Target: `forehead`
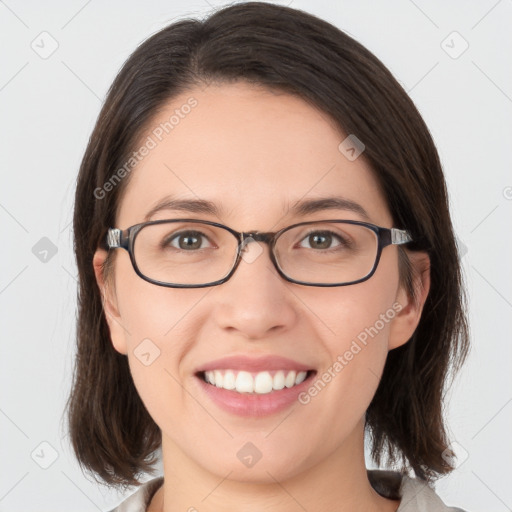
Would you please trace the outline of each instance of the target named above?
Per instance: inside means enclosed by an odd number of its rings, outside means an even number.
[[[133,169],[118,211],[117,225],[123,228],[143,221],[146,214],[167,196],[182,199],[204,199],[216,203],[222,220],[234,228],[266,229],[274,226],[279,219],[288,220],[290,208],[299,200],[332,196],[339,196],[363,205],[372,221],[384,225],[390,221],[389,213],[372,171],[362,158],[351,161],[337,148],[346,137],[336,126],[329,116],[295,96],[244,83],[196,87],[174,98],[154,116],[137,145],[139,160]],[[359,218],[352,213],[343,216],[340,211],[336,217]],[[159,218],[172,217],[171,211]],[[210,218],[206,213],[195,217]],[[141,151],[143,146],[150,149]]]

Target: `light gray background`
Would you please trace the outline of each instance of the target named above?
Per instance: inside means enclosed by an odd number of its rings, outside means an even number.
[[[110,510],[123,496],[110,493],[82,475],[69,447],[62,416],[73,364],[76,275],[71,239],[72,200],[77,169],[107,89],[121,65],[141,41],[176,19],[191,15],[202,15],[226,2],[202,1],[101,2],[97,1],[44,2],[7,0],[0,3],[0,64],[1,152],[0,224],[3,243],[0,288],[2,338],[0,415],[1,447],[0,511],[68,511]],[[438,483],[436,489],[446,502],[475,512],[512,510],[511,464],[512,459],[511,288],[512,176],[511,170],[512,57],[512,1],[504,0],[435,2],[400,0],[390,2],[294,0],[289,5],[314,13],[349,33],[378,56],[388,66],[416,103],[435,138],[446,173],[455,227],[464,252],[463,262],[469,291],[473,349],[468,363],[452,388],[447,408],[449,427],[462,463],[455,472]],[[57,254],[40,252],[48,245],[45,236],[56,246]],[[39,55],[51,48],[52,38],[59,46],[47,59]],[[466,40],[469,47],[460,55]]]

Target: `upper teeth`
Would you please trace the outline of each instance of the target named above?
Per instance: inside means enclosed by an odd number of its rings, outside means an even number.
[[[275,372],[264,371],[252,374],[246,371],[241,371],[229,370],[223,371],[219,370],[205,371],[205,380],[214,385],[229,390],[235,390],[241,393],[254,393],[264,394],[269,393],[273,390],[279,390],[285,387],[289,388],[304,381],[307,375],[307,371],[291,371],[279,370]],[[273,377],[270,373],[274,373]]]

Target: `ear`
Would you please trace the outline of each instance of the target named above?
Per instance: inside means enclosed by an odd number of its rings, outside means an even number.
[[[408,252],[407,255],[410,261],[412,274],[411,278],[413,287],[415,291],[415,298],[411,297],[405,287],[401,285],[397,293],[396,300],[397,307],[396,308],[397,314],[391,323],[388,345],[388,349],[391,350],[405,344],[412,336],[420,320],[424,305],[430,289],[430,258],[426,252]]]
[[[102,249],[97,249],[93,257],[93,266],[97,283],[102,297],[103,308],[109,329],[112,343],[115,348],[119,353],[127,355],[126,330],[123,326],[121,316],[119,312],[116,294],[113,284],[113,277],[106,280],[104,273],[104,264],[108,254],[106,250]]]

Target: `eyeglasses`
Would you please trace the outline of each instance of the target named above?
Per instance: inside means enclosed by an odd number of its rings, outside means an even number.
[[[159,286],[179,288],[194,288],[214,286],[224,283],[233,275],[241,260],[251,262],[244,251],[250,242],[262,242],[269,245],[271,260],[280,275],[287,281],[301,285],[326,287],[350,285],[362,282],[370,278],[376,270],[383,248],[389,245],[401,245],[413,240],[407,231],[394,228],[385,228],[364,222],[349,220],[328,220],[303,222],[286,227],[277,232],[238,232],[224,225],[206,220],[186,219],[148,221],[132,226],[123,231],[115,228],[109,228],[107,236],[108,249],[123,248],[128,251],[134,270],[142,279]]]

